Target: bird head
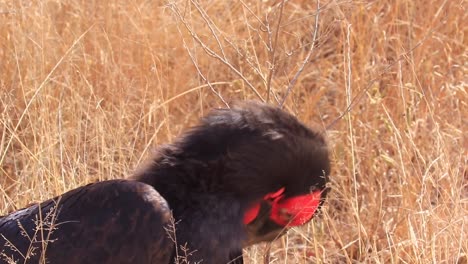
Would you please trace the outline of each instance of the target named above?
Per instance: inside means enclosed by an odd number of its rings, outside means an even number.
[[[257,102],[241,102],[228,109],[215,109],[202,119],[198,125],[190,129],[172,144],[160,149],[160,154],[154,162],[151,169],[147,169],[142,178],[157,188],[172,206],[175,217],[183,217],[187,208],[186,203],[190,203],[190,209],[208,212],[215,211],[214,215],[218,216],[220,211],[233,217],[226,217],[224,227],[228,226],[232,218],[232,225],[243,225],[247,233],[246,246],[263,241],[271,241],[290,227],[303,225],[312,219],[325,198],[330,165],[327,146],[323,134],[302,124],[296,117],[277,107]],[[206,202],[206,197],[213,197],[220,209],[213,209],[212,204]]]

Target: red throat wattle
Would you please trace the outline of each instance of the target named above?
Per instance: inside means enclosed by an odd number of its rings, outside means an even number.
[[[302,225],[309,221],[313,216],[320,203],[321,192],[318,191],[285,199],[283,194],[285,189],[284,187],[277,191],[266,195],[263,200],[268,201],[271,205],[271,210],[270,219],[279,225],[289,227]],[[258,202],[248,209],[244,216],[243,220],[244,224],[249,224],[256,218],[259,212],[261,201]]]

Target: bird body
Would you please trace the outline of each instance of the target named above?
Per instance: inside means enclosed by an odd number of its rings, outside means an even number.
[[[3,251],[2,256],[20,258],[25,255],[15,253],[11,245],[19,244],[19,252],[27,252],[30,244],[26,238],[38,233],[33,220],[40,212],[44,218],[52,206],[57,209],[56,222],[46,248],[38,242],[45,240],[42,235],[34,244],[38,249],[31,260],[44,256],[49,263],[93,263],[236,263],[242,263],[242,248],[264,241],[272,241],[286,232],[289,227],[302,225],[309,221],[323,202],[327,191],[326,184],[330,168],[327,146],[321,134],[306,127],[294,117],[278,108],[255,102],[244,102],[230,109],[216,109],[201,120],[200,124],[190,129],[171,144],[160,146],[150,161],[127,180],[118,180],[96,183],[75,189],[61,196],[4,217],[0,219],[0,247]],[[21,235],[23,229],[27,231],[27,236]]]
[[[171,225],[171,214],[167,203],[154,188],[146,184],[135,181],[125,180],[111,180],[87,185],[70,191],[60,196],[29,207],[13,213],[0,219],[0,247],[1,251],[0,263],[42,263],[59,264],[68,263],[72,264],[117,263],[127,264],[146,263],[170,263],[174,243],[167,234],[165,227]]]

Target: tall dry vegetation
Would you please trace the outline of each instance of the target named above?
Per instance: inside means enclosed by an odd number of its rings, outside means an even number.
[[[327,131],[334,161],[330,195],[321,215],[306,227],[294,230],[272,245],[270,263],[466,263],[468,251],[467,160],[467,41],[467,6],[465,1],[320,1],[318,14],[316,1],[174,1],[163,3],[156,1],[1,1],[0,6],[0,130],[0,152],[1,214],[20,208],[31,202],[45,199],[91,181],[125,177],[145,158],[153,146],[171,140],[211,108],[240,99],[264,99],[276,104],[288,95],[284,106],[306,123],[315,122],[324,128],[340,115],[345,115]],[[252,263],[262,263],[266,246],[260,245],[247,251]],[[352,101],[353,106],[348,114],[344,111]]]

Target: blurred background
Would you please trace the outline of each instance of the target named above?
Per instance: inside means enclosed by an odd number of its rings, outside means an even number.
[[[331,1],[223,1],[63,0],[25,1],[0,1],[0,214],[5,214],[93,181],[126,177],[144,160],[156,145],[169,142],[214,107],[226,107],[237,100],[260,100],[283,106],[306,124],[321,128],[328,138],[333,162],[329,197],[320,215],[305,227],[295,229],[271,245],[258,245],[246,250],[248,263],[467,263],[468,245],[468,221],[467,125],[467,2],[454,0]]]

